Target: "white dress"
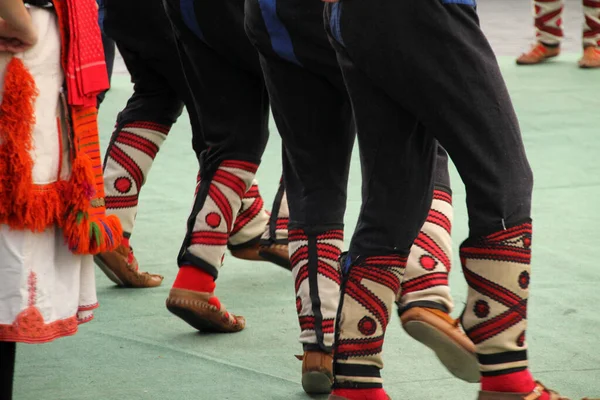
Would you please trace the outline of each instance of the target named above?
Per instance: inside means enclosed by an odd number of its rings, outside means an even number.
[[[95,289],[94,266],[92,256],[75,255],[70,252],[60,229],[53,226],[40,233],[28,231],[13,230],[5,225],[0,225],[0,341],[9,341],[31,343],[40,343],[75,334],[79,324],[93,319],[93,310],[98,306]],[[65,180],[70,174],[66,129],[59,129],[61,104],[59,97],[64,78],[60,63],[60,38],[56,15],[49,9],[31,8],[30,13],[39,35],[39,42],[31,49],[16,56],[22,59],[25,65],[34,78],[39,94],[35,104],[36,121],[33,136],[34,149],[31,153],[34,164],[32,174],[35,185],[47,185],[57,181],[59,176]],[[0,82],[4,83],[4,72],[13,55],[0,52]]]

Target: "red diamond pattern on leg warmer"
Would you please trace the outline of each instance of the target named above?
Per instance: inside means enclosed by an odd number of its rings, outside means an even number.
[[[172,126],[140,121],[126,124],[119,130],[114,133],[107,152],[107,158],[104,167],[104,176],[105,198],[107,214],[116,216],[120,219],[125,233],[131,235],[136,217],[139,194],[151,168],[153,161],[167,136]]]
[[[329,351],[333,345],[334,337],[334,322],[338,306],[340,279],[339,265],[338,261],[343,243],[343,230],[339,229],[327,230],[317,234],[307,234],[303,229],[292,229],[289,233],[289,240],[290,258],[295,285],[297,311],[301,330],[299,341],[303,344],[317,344],[325,351]]]
[[[461,246],[460,253],[464,274],[469,286],[466,308],[462,318],[462,322],[468,336],[475,344],[481,372],[483,377],[500,375],[527,369],[528,364],[525,338],[527,323],[527,302],[529,294],[532,227],[530,221],[481,238],[468,240]]]
[[[441,305],[451,314],[453,307],[453,302],[448,283],[448,275],[451,269],[452,249],[451,229],[453,217],[452,196],[447,190],[435,189],[431,209],[423,226],[411,249],[400,293],[398,304],[401,309],[411,303],[423,301],[432,302]]]
[[[336,342],[334,352],[334,364],[335,388],[373,389],[383,387],[380,371],[383,367],[382,350],[386,328],[390,318],[394,302],[399,291],[408,257],[397,255],[387,255],[362,258],[352,263],[343,279],[336,331]]]
[[[589,46],[600,47],[600,0],[583,0],[583,5],[585,20],[583,34],[583,46]]]
[[[217,269],[221,266],[229,237],[234,225],[234,219],[241,207],[243,197],[252,184],[258,165],[249,162],[236,160],[225,160],[220,165],[213,177],[208,188],[208,194],[201,208],[196,217],[188,248],[190,254],[206,262]],[[202,185],[202,177],[198,186]]]
[[[262,235],[269,220],[269,215],[264,206],[264,201],[260,194],[257,181],[253,180],[252,185],[242,198],[241,207],[237,215],[229,237],[228,244],[234,247],[241,246],[258,238]]]
[[[534,0],[534,11],[536,34],[537,41],[552,45],[559,44],[564,36],[562,26],[563,22],[562,18],[564,5],[564,0]]]

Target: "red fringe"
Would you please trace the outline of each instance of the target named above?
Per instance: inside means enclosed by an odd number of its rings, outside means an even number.
[[[113,250],[120,245],[122,239],[123,233],[120,221],[115,215],[91,216],[85,212],[69,213],[64,224],[64,232],[65,238],[70,249],[74,254],[96,254],[107,251]]]
[[[14,229],[28,229],[37,232],[42,232],[50,226],[59,222],[63,219],[64,210],[66,182],[62,181],[47,185],[34,185],[27,201],[20,209],[15,210],[15,214],[9,218],[9,225]]]
[[[72,163],[70,183],[70,191],[69,195],[70,199],[70,204],[77,210],[85,210],[90,206],[90,201],[94,194],[94,190],[91,184],[94,180],[94,176],[92,170],[91,160],[88,157],[76,157]]]
[[[97,125],[97,110],[93,107],[80,107],[76,106],[71,108],[76,156],[73,164],[71,180],[73,189],[72,195],[76,212],[70,212],[63,226],[65,237],[71,251],[77,254],[96,254],[115,249],[121,242],[123,233],[120,222],[116,216],[107,216],[104,201],[104,183],[101,170],[99,143]]]
[[[4,95],[0,110],[1,115],[0,122],[0,171],[4,171],[0,177],[0,217],[2,221],[6,221],[15,214],[16,209],[22,209],[25,202],[29,200],[32,183],[32,174],[33,162],[29,152],[32,148],[31,130],[35,122],[34,109],[34,103],[37,93],[34,80],[20,59],[14,57],[7,66],[4,88]]]
[[[33,147],[32,129],[35,123],[35,102],[38,92],[33,78],[20,59],[14,57],[7,66],[4,85],[4,95],[0,108],[0,223],[6,224],[14,229],[40,232],[55,224],[62,228],[68,245],[74,254],[94,254],[112,250],[119,245],[123,234],[120,222],[115,216],[106,216],[104,203],[103,178],[94,173],[94,169],[101,170],[99,165],[94,165],[92,159],[81,148],[93,146],[93,151],[99,154],[96,110],[71,110],[74,117],[78,117],[79,124],[74,124],[74,134],[75,158],[71,160],[72,172],[70,181],[60,181],[47,185],[35,185],[32,178],[33,162],[30,152]]]
[[[54,222],[59,214],[61,197],[53,187],[45,187],[40,191],[35,191],[32,176],[33,162],[30,152],[33,148],[33,139],[31,134],[35,121],[35,101],[38,94],[34,79],[24,65],[21,59],[14,57],[7,66],[5,75],[3,101],[0,105],[0,172],[0,221],[15,229],[30,229],[34,231],[42,231],[50,224]]]

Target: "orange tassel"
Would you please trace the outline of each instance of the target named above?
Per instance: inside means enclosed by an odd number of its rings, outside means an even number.
[[[32,177],[33,161],[30,153],[33,148],[32,130],[35,123],[35,101],[38,94],[34,79],[26,68],[21,59],[14,57],[7,66],[5,75],[3,99],[0,108],[0,222],[7,224],[14,229],[28,229],[34,231],[43,231],[50,225],[59,221],[62,216],[63,191],[65,186],[59,183],[48,185],[34,185]]]
[[[88,208],[91,200],[95,194],[95,189],[92,183],[94,180],[92,169],[91,160],[87,157],[79,156],[75,158],[72,164],[70,183],[69,203],[77,210],[84,210]]]
[[[22,211],[22,217],[19,216],[20,220],[24,229],[29,229],[36,232],[42,232],[49,226],[54,224],[62,220],[64,212],[64,194],[66,182],[58,182],[48,185],[34,185],[32,192]],[[12,222],[12,227],[17,226],[16,222]]]
[[[30,153],[33,147],[32,131],[35,123],[35,101],[38,94],[34,79],[26,68],[21,59],[13,58],[8,64],[5,75],[4,90],[4,95],[0,109],[0,211],[0,223],[8,224],[11,228],[22,230],[26,229],[36,232],[44,231],[49,226],[57,223],[63,219],[66,183],[58,182],[47,185],[34,185],[32,175],[33,161]]]
[[[102,172],[97,125],[97,110],[92,107],[76,107],[71,107],[71,113],[73,124],[74,143],[76,147],[76,156],[71,178],[73,205],[78,205],[69,214],[63,227],[66,239],[72,252],[79,254],[93,254],[113,250],[121,243],[123,231],[120,222],[115,216],[107,216],[104,200],[104,184]]]
[[[121,242],[123,233],[120,221],[114,216],[106,216],[103,182],[97,125],[97,110],[93,108],[71,107],[73,126],[72,173],[69,181],[60,181],[47,185],[35,185],[32,178],[33,162],[30,152],[33,146],[32,132],[35,121],[35,102],[37,91],[34,79],[19,58],[13,58],[7,66],[4,85],[4,95],[0,108],[0,223],[6,224],[15,229],[40,232],[55,224],[62,228],[67,245],[75,254],[94,254],[115,249]]]
[[[3,220],[14,217],[15,211],[20,209],[29,198],[32,184],[32,171],[33,163],[30,153],[32,146],[31,132],[35,122],[34,105],[37,92],[34,80],[20,59],[14,57],[8,64],[5,75],[3,100],[0,106],[0,164],[2,168],[0,178],[0,213],[3,217]]]
[[[104,218],[96,218],[91,220],[91,228],[92,238],[90,246],[90,252],[93,254],[112,250],[118,246],[122,239],[123,231],[119,220],[116,216],[112,215]]]

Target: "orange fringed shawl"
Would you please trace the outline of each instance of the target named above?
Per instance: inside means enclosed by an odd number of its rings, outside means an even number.
[[[66,242],[72,252],[76,254],[94,254],[115,249],[122,239],[122,228],[117,216],[107,216],[104,201],[104,191],[97,125],[97,111],[95,107],[69,104],[70,120],[65,122],[72,129],[69,133],[71,176],[68,181],[60,180],[50,185],[37,185],[33,183],[32,175],[33,161],[30,154],[33,146],[32,130],[35,123],[34,103],[37,95],[35,81],[20,59],[14,57],[8,65],[5,76],[3,101],[0,105],[0,222],[15,229],[39,232],[54,224],[63,230]],[[62,0],[55,0],[61,33],[63,69],[67,71],[69,40],[68,5]],[[67,85],[68,90],[73,88]]]

